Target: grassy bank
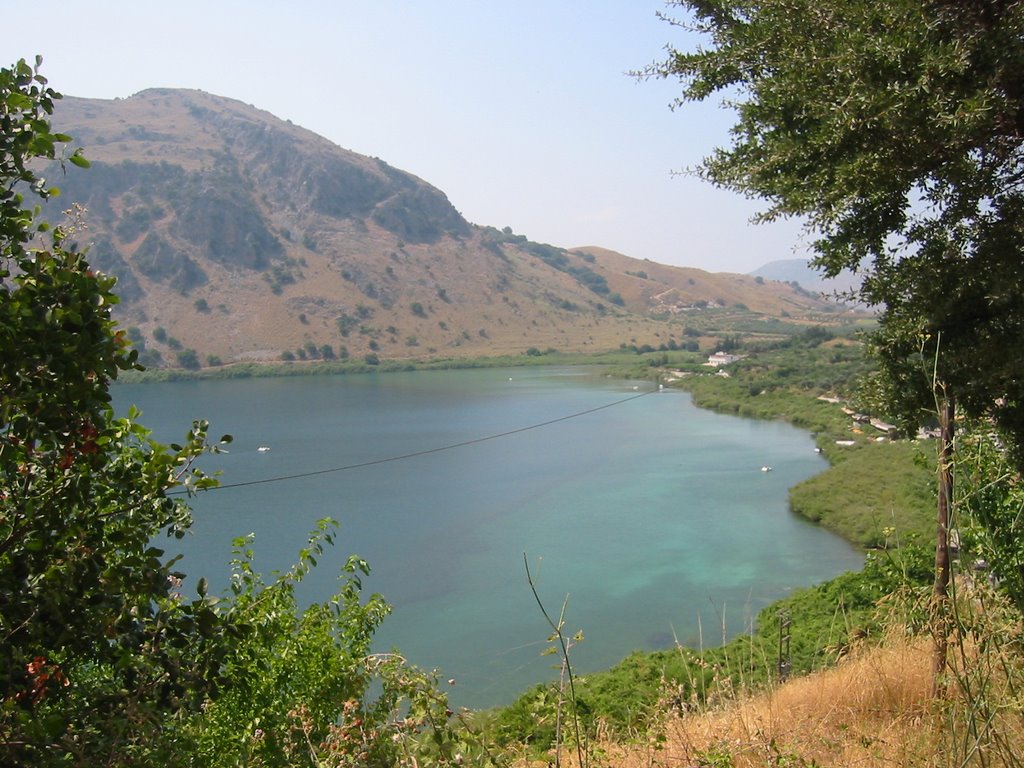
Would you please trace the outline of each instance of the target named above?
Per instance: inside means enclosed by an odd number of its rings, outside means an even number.
[[[801,483],[790,490],[790,506],[793,511],[866,548],[896,545],[909,540],[925,541],[934,535],[935,500],[934,445],[908,442],[891,442],[854,448],[824,472]]]
[[[863,571],[846,573],[822,584],[800,590],[760,611],[749,632],[715,648],[675,648],[651,652],[635,652],[610,669],[575,679],[575,708],[591,731],[600,724],[603,733],[617,740],[644,734],[667,713],[687,711],[714,702],[717,697],[746,690],[757,690],[778,679],[780,664],[784,663],[788,674],[797,676],[832,666],[854,643],[882,637],[888,616],[877,604],[885,597],[906,588],[908,596],[926,589],[932,578],[932,554],[924,548],[911,546],[897,551],[869,554]],[[553,743],[558,706],[557,686],[538,684],[497,715],[496,734],[503,743],[527,743],[543,749]],[[785,616],[790,639],[785,649],[780,648],[780,622]],[[911,612],[916,604],[910,601],[903,608]]]
[[[598,724],[619,738],[640,734],[672,708],[683,710],[706,701],[721,690],[755,689],[777,678],[780,661],[794,676],[832,665],[855,639],[879,636],[883,622],[876,604],[888,594],[929,584],[932,577],[932,553],[912,543],[932,531],[934,503],[934,446],[907,441],[878,441],[880,433],[855,422],[835,400],[854,401],[858,378],[870,369],[859,343],[811,337],[771,349],[755,351],[728,367],[728,377],[705,368],[660,366],[656,376],[690,392],[697,406],[747,418],[782,419],[814,434],[819,450],[830,460],[830,469],[791,489],[791,509],[865,548],[887,547],[868,554],[864,571],[844,574],[823,584],[800,590],[761,611],[748,633],[714,649],[677,648],[662,651],[633,653],[610,670],[582,677],[576,688],[576,710],[592,728]],[[554,736],[558,695],[553,685],[532,688],[498,715],[498,731],[504,741],[546,745]],[[618,374],[650,377],[656,372],[644,361],[634,361],[632,369]],[[785,654],[780,649],[780,619],[787,617],[789,639]]]
[[[680,378],[677,385],[691,392],[698,407],[749,418],[780,419],[813,433],[819,450],[831,462],[828,470],[790,489],[790,509],[866,549],[932,535],[935,503],[935,443],[888,439],[878,429],[854,420],[842,408],[857,404],[856,389],[858,380],[870,369],[859,344],[846,340],[837,340],[807,348],[785,347],[752,354],[727,368],[728,377],[707,373]]]
[[[635,375],[638,368],[645,372],[644,378],[653,378],[649,372],[663,365],[679,365],[697,369],[704,358],[700,355],[683,351],[642,355],[630,350],[614,350],[601,353],[573,354],[550,351],[516,355],[446,358],[428,358],[417,360],[382,360],[372,365],[363,360],[350,360],[238,363],[194,370],[179,368],[161,368],[122,372],[118,380],[126,382],[237,379],[241,378],[363,374],[412,371],[551,366],[605,366],[609,375]]]

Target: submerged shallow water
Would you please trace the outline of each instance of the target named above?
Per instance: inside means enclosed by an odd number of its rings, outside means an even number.
[[[208,462],[226,485],[329,470],[313,476],[219,489],[194,498],[195,526],[181,547],[185,572],[208,577],[214,590],[226,585],[231,538],[254,532],[257,567],[265,573],[290,567],[318,519],[329,516],[340,522],[340,535],[301,589],[304,600],[325,600],[337,589],[339,568],[351,552],[368,559],[373,570],[364,588],[381,593],[395,608],[376,638],[381,651],[397,646],[408,659],[458,681],[449,693],[453,704],[480,707],[507,703],[528,685],[554,676],[552,657],[541,657],[549,631],[526,582],[524,553],[547,610],[557,616],[565,603],[566,631],[583,630],[586,639],[574,651],[574,668],[581,673],[613,665],[632,650],[668,647],[675,639],[689,645],[715,645],[748,627],[757,610],[792,591],[861,566],[862,556],[851,545],[788,512],[787,488],[826,468],[808,435],[780,422],[749,421],[696,409],[686,394],[603,377],[589,368],[525,368],[116,385],[112,393],[119,412],[136,403],[159,441],[180,441],[193,417],[211,421],[211,435],[233,434],[230,452]]]

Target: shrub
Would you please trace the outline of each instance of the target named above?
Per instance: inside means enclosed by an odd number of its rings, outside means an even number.
[[[56,228],[48,245],[39,238],[28,251],[29,234],[45,231],[16,194],[0,195],[0,265],[9,279],[0,293],[0,425],[0,764],[15,766],[74,766],[401,765],[488,764],[487,752],[471,734],[455,731],[435,679],[409,666],[396,654],[372,654],[372,637],[389,608],[378,596],[362,599],[360,579],[370,570],[358,556],[346,560],[341,588],[332,601],[304,608],[295,601],[295,588],[333,537],[331,522],[321,521],[293,568],[267,585],[253,567],[249,539],[237,540],[229,595],[210,597],[204,579],[197,579],[195,599],[179,594],[183,576],[159,547],[160,535],[184,536],[192,520],[183,495],[217,485],[195,466],[209,446],[206,422],[194,421],[181,446],[157,444],[134,417],[116,418],[110,404],[110,383],[123,371],[135,368],[135,356],[111,317],[113,279],[93,270],[81,251],[63,248],[65,233]],[[50,132],[48,118],[56,95],[23,60],[12,70],[0,69],[0,142],[9,156],[0,166],[0,188],[8,192],[18,184],[45,198],[51,193],[30,169],[34,161],[54,158],[55,147],[68,139]],[[67,160],[77,166],[85,162],[76,151]],[[179,361],[196,354],[183,349]]]
[[[176,355],[177,362],[180,367],[191,370],[196,370],[201,367],[199,358],[196,350],[190,348],[179,351]]]

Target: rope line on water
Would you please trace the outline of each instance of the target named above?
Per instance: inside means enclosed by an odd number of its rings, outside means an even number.
[[[655,393],[659,390],[651,390],[586,410],[523,427],[456,443],[358,463],[318,470],[241,482],[223,484],[200,490],[211,491],[228,489],[293,480],[346,471],[395,462],[456,449],[522,433],[574,419],[617,406]],[[172,490],[166,495],[180,495],[188,492],[183,490]]]

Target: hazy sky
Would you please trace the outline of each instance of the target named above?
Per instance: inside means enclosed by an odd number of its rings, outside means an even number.
[[[656,18],[662,0],[274,0],[74,1],[37,0],[6,5],[2,18],[12,34],[3,35],[1,64],[44,56],[43,72],[55,89],[69,95],[99,98],[125,97],[149,87],[188,87],[244,101],[323,135],[343,147],[380,158],[439,187],[470,222],[512,229],[530,239],[565,247],[599,245],[639,258],[718,271],[747,272],[769,261],[805,255],[798,222],[753,226],[748,220],[762,205],[677,172],[694,164],[715,145],[727,142],[731,115],[715,103],[670,110],[679,85],[664,81],[639,82],[626,74],[661,57],[668,42],[685,48],[684,31]]]

